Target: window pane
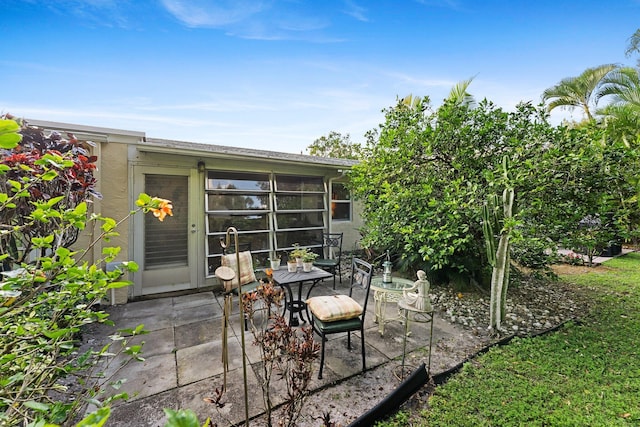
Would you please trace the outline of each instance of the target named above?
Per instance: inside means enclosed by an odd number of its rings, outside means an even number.
[[[277,191],[296,191],[319,192],[324,192],[324,182],[322,177],[309,177],[285,175],[276,175],[276,183]]]
[[[276,232],[276,238],[278,251],[280,251],[284,248],[292,247],[294,243],[298,243],[303,246],[318,245],[322,243],[322,237],[323,229],[317,230],[306,230],[294,231]]]
[[[254,215],[208,215],[209,226],[208,233],[225,232],[229,227],[233,226],[239,231],[264,230],[268,230],[269,226],[268,215],[266,214]]]
[[[351,202],[331,202],[332,216],[332,220],[340,220],[347,221],[351,220]]]
[[[269,251],[269,235],[267,231],[263,233],[245,233],[237,235],[239,244],[250,243],[252,254],[257,251]],[[220,244],[220,238],[226,238],[226,234],[220,234],[218,235],[212,235],[208,236],[208,255],[213,255],[222,254],[222,248]],[[231,245],[234,246],[234,239],[232,235],[231,241]],[[235,252],[235,249],[231,249],[230,252]]]
[[[171,200],[173,207],[173,216],[167,216],[162,223],[151,214],[144,215],[145,231],[145,269],[172,266],[188,266],[188,177],[184,176],[164,175],[153,175],[147,174],[145,178],[145,193]]]
[[[276,194],[276,202],[277,210],[290,210],[313,209],[324,209],[324,195],[320,194],[290,195]]]
[[[317,227],[323,227],[324,224],[322,212],[301,212],[299,213],[278,213],[276,217],[278,229],[296,228]]]
[[[351,199],[350,194],[348,190],[345,186],[344,184],[338,183],[333,183],[332,188],[332,199],[343,200],[349,200]]]
[[[207,189],[242,190],[253,190],[270,191],[271,188],[268,174],[255,174],[221,171],[209,171],[208,174],[207,185]]]
[[[208,210],[212,211],[217,210],[269,210],[269,194],[259,195],[233,194],[210,194],[207,196],[208,206]]]

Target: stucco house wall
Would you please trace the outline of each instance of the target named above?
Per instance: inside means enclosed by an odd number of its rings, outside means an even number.
[[[140,132],[35,120],[28,120],[30,124],[53,130],[73,132],[79,139],[94,141],[93,153],[98,157],[96,175],[98,182],[97,189],[104,198],[93,200],[91,211],[119,220],[126,217],[134,209],[138,194],[145,189],[146,176],[167,176],[170,180],[187,180],[188,210],[185,206],[173,207],[188,216],[189,268],[183,270],[188,277],[181,279],[182,285],[171,285],[171,276],[181,269],[161,266],[157,271],[145,269],[145,216],[139,213],[123,223],[118,229],[119,235],[95,246],[89,261],[100,260],[103,246],[119,246],[121,251],[116,261],[136,261],[143,271],[125,277],[135,283],[132,287],[114,290],[109,296],[111,304],[120,304],[145,295],[182,290],[213,288],[220,285],[205,264],[213,260],[207,241],[213,238],[207,230],[207,178],[210,171],[223,171],[244,174],[268,174],[275,184],[276,176],[282,175],[322,177],[327,186],[326,198],[330,197],[331,180],[344,178],[344,172],[356,162],[350,160],[318,158],[310,156],[161,139],[150,139]],[[343,249],[348,252],[358,247],[359,229],[362,225],[357,204],[352,202],[352,216],[350,221],[331,221],[329,209],[324,213],[327,231],[344,233]],[[84,230],[75,246],[83,249],[101,233],[99,228]],[[272,230],[269,235],[274,237],[277,231]],[[166,279],[167,284],[155,284]],[[163,197],[163,193],[149,195]]]

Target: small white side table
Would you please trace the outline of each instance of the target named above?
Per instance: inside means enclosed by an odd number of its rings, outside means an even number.
[[[386,308],[387,302],[397,303],[401,299],[404,290],[409,288],[414,285],[414,281],[408,279],[393,277],[392,282],[384,283],[382,277],[373,277],[371,283],[371,288],[374,292],[374,299],[375,305],[374,309],[375,315],[375,320],[379,327],[379,331],[381,335],[384,335],[384,327],[385,323],[395,320],[401,320],[403,319],[399,314],[397,317],[389,318],[386,317]]]

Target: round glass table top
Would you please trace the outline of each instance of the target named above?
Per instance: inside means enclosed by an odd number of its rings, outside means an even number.
[[[383,282],[382,277],[374,277],[371,282],[371,286],[374,290],[395,291],[401,292],[402,290],[410,288],[414,284],[414,280],[406,279],[402,278],[392,277],[392,281],[388,283]]]

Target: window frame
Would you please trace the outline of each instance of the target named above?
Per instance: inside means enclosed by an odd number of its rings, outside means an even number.
[[[205,227],[205,239],[206,277],[212,277],[222,253],[211,249],[226,235],[226,230],[211,230],[210,217],[266,215],[267,229],[238,230],[239,237],[260,234],[266,235],[268,248],[252,248],[254,261],[261,265],[266,263],[266,258],[273,252],[281,253],[293,249],[292,243],[285,237],[289,232],[309,236],[310,241],[298,242],[309,248],[322,247],[321,234],[328,229],[328,182],[324,175],[301,175],[288,173],[256,171],[239,171],[211,169],[205,171],[204,193]],[[210,204],[210,195],[228,195],[229,194],[252,196],[268,196],[267,209],[218,209]],[[229,181],[255,177],[257,182],[269,182],[268,189],[260,188],[256,189],[252,188],[243,189],[233,188],[213,188],[213,182],[217,179],[224,181],[225,173],[230,175]],[[295,227],[280,227],[278,223],[278,214],[287,215],[313,213],[313,221],[320,219],[319,225]],[[292,209],[278,208],[278,196],[301,196],[299,208]],[[312,201],[312,207],[305,208],[304,196],[318,196],[322,201]]]
[[[335,182],[331,182],[331,199],[330,201],[332,209],[330,210],[331,222],[353,222],[353,205],[351,193],[349,189],[346,186],[344,182]],[[348,205],[348,218],[334,218],[334,212],[333,205]],[[349,199],[333,199],[334,196],[337,192],[334,191],[334,186],[341,185],[345,192],[349,195]]]
[[[326,219],[328,190],[327,183],[323,176],[303,175],[298,175],[282,173],[274,173],[273,209],[273,216],[274,250],[279,252],[293,250],[293,244],[279,243],[279,237],[287,233],[304,231],[307,232],[317,232],[320,237],[317,242],[302,242],[303,245],[310,248],[317,248],[322,246],[321,234],[327,229]],[[288,214],[320,213],[322,220],[322,224],[317,226],[305,227],[280,227],[278,221],[278,213]],[[279,208],[277,198],[279,195],[284,196],[291,195],[295,196],[316,195],[320,196],[322,201],[322,206],[313,208],[285,209]],[[305,189],[303,183],[302,188],[297,190],[289,189],[281,189],[279,183],[279,178],[287,178],[290,177],[297,177],[302,180],[307,179],[311,181],[319,181],[321,185],[321,189]],[[309,246],[305,243],[311,243]]]

